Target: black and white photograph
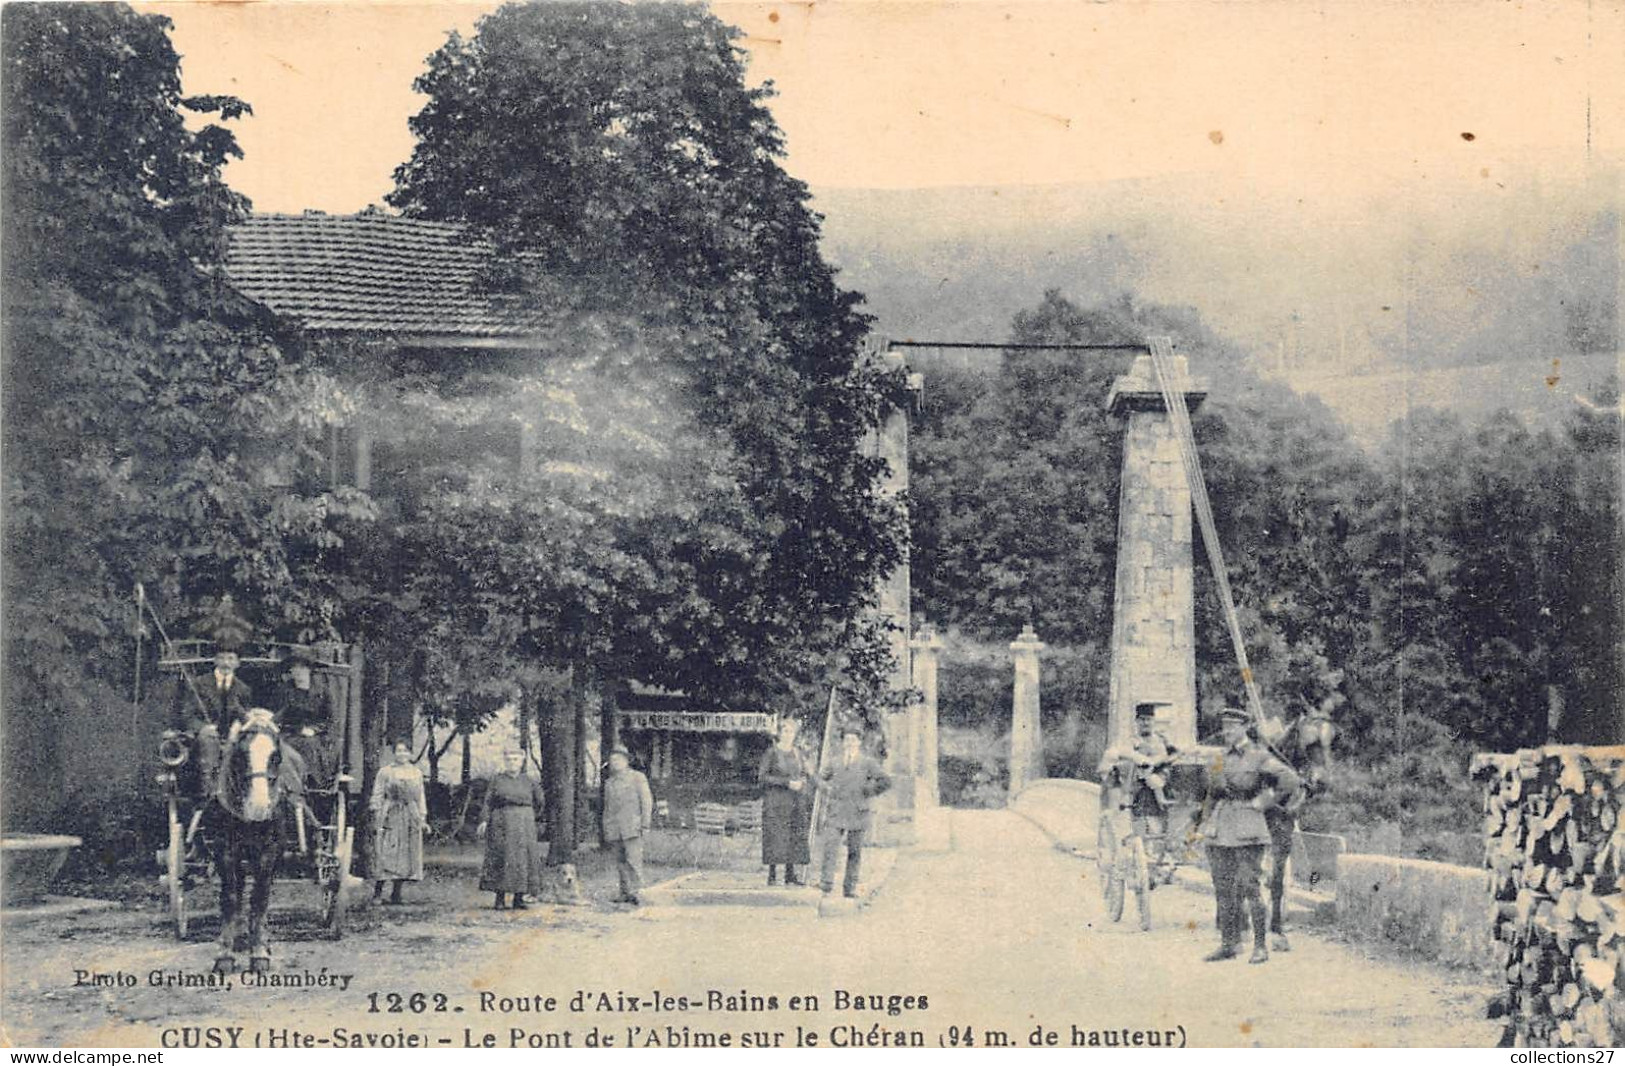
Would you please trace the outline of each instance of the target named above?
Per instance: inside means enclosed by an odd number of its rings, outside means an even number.
[[[1464,1048],[1603,1066],[1625,1039],[1625,235],[1625,4],[1256,0],[641,0],[16,2],[0,4],[0,1047],[137,1051],[264,1050]]]

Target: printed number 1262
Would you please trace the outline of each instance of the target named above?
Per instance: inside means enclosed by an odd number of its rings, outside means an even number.
[[[448,997],[441,993],[427,994],[419,992],[406,995],[394,992],[384,993],[373,992],[368,994],[368,1013],[411,1013],[418,1014],[430,1012],[444,1013],[450,1010]]]

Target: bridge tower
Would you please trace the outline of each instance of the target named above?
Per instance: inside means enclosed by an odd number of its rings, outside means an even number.
[[[1173,744],[1188,748],[1196,742],[1192,499],[1175,432],[1150,356],[1142,354],[1112,386],[1107,401],[1109,412],[1126,419],[1121,475],[1109,692],[1108,745],[1124,744],[1133,734],[1133,705],[1147,700],[1169,704],[1159,710],[1159,721]],[[1183,393],[1188,408],[1194,412],[1207,390],[1189,379],[1186,358],[1173,359],[1173,388]]]

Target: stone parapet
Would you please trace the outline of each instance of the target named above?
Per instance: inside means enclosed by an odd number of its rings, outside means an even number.
[[[1364,854],[1343,854],[1337,862],[1337,920],[1339,928],[1354,938],[1386,943],[1449,965],[1487,971],[1496,964],[1485,872],[1479,869],[1429,861]]]

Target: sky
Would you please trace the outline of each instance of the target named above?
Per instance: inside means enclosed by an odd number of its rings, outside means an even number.
[[[752,81],[772,80],[779,94],[771,107],[788,140],[787,169],[840,209],[849,190],[933,190],[933,196],[890,198],[884,217],[830,218],[830,229],[871,232],[879,240],[1044,232],[1055,216],[1071,215],[1075,230],[1157,230],[1139,278],[1156,297],[1210,305],[1221,326],[1273,338],[1293,316],[1318,316],[1338,338],[1372,336],[1421,263],[1447,281],[1456,258],[1497,254],[1532,274],[1585,215],[1620,200],[1625,133],[1625,3],[1239,0],[1063,0],[819,0],[813,3],[714,3],[718,16],[741,28]],[[451,29],[470,34],[489,4],[227,2],[144,4],[171,17],[187,92],[229,92],[249,100],[255,114],[235,127],[247,158],[231,163],[226,177],[262,211],[353,211],[382,200],[413,144],[406,120],[423,104],[410,83]],[[1019,186],[1028,194],[984,210],[987,192]],[[1460,316],[1473,317],[1472,296],[1461,296]]]
[[[713,9],[743,30],[753,80],[772,79],[780,92],[773,111],[788,137],[790,171],[816,187],[896,188],[1089,182],[1177,174],[1211,183],[1215,191],[1297,190],[1344,206],[1399,192],[1448,197],[1515,176],[1569,181],[1591,164],[1619,159],[1625,138],[1625,4],[1196,2],[992,2],[988,0],[819,0],[813,3],[718,3]],[[486,3],[151,3],[172,19],[187,91],[235,92],[256,110],[238,129],[247,158],[231,165],[230,180],[263,210],[354,210],[380,199],[412,144],[406,121],[422,104],[410,83],[449,30],[470,32]]]

